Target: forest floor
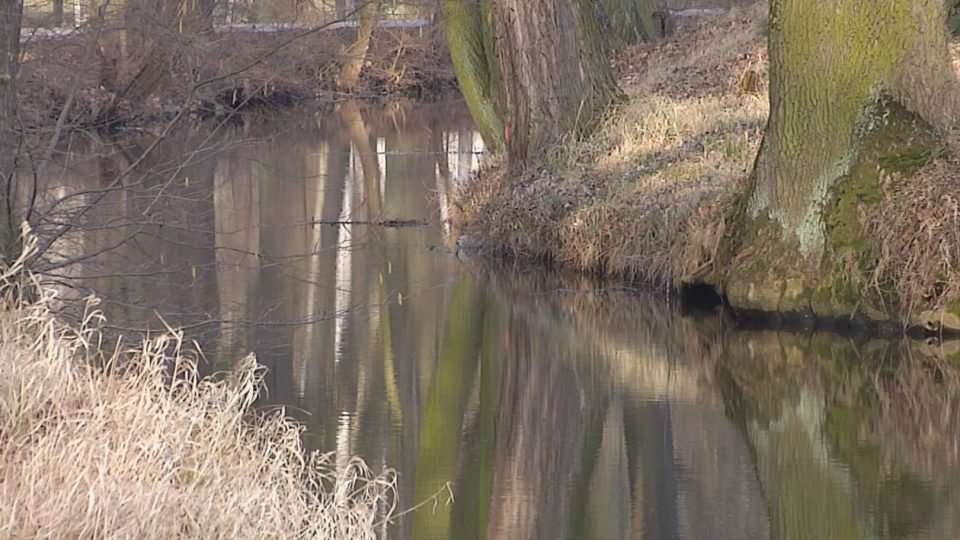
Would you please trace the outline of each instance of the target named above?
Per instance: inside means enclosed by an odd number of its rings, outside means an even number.
[[[726,216],[737,195],[745,189],[769,114],[766,41],[767,5],[761,1],[753,6],[732,8],[721,16],[679,19],[676,31],[664,40],[628,48],[610,62],[627,97],[587,140],[558,149],[545,164],[526,170],[521,178],[507,175],[497,162],[488,164],[462,194],[456,224],[472,244],[493,255],[546,262],[588,273],[645,283],[656,288],[676,289],[702,275],[712,264],[724,233]],[[946,298],[949,292],[935,281],[943,268],[960,268],[960,214],[954,212],[960,187],[955,158],[946,156],[918,172],[925,180],[912,183],[908,193],[884,201],[886,216],[898,216],[871,229],[883,245],[911,256],[881,259],[872,278],[894,282],[909,298],[934,288]],[[950,46],[960,75],[960,43]]]

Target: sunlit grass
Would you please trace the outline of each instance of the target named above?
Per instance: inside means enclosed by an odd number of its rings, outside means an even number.
[[[300,440],[301,427],[278,412],[263,414],[252,408],[262,386],[263,370],[251,356],[240,363],[234,372],[219,379],[201,378],[183,345],[181,334],[171,331],[134,347],[103,343],[98,327],[102,319],[91,300],[83,323],[75,329],[54,318],[48,307],[56,292],[39,284],[15,265],[0,276],[0,536],[78,538],[104,537],[333,538],[371,538],[393,509],[395,486],[392,471],[376,477],[358,459],[339,469],[328,456],[306,453]]]
[[[547,165],[527,177],[515,180],[493,172],[482,175],[464,192],[461,225],[493,253],[558,261],[577,270],[616,275],[661,286],[673,286],[709,266],[723,233],[723,215],[745,183],[757,153],[768,114],[766,41],[764,35],[767,6],[763,1],[749,7],[732,9],[722,16],[686,21],[671,38],[627,49],[611,61],[627,99],[613,110],[590,137],[557,150]]]

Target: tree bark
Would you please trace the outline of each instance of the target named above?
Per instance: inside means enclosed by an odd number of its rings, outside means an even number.
[[[449,47],[458,78],[468,104],[488,147],[493,150],[506,149],[510,163],[521,164],[531,158],[542,158],[551,147],[567,137],[579,137],[593,128],[597,117],[619,94],[609,69],[602,19],[603,11],[594,1],[582,0],[444,0],[443,5]]]
[[[748,187],[731,216],[718,267],[722,289],[735,307],[767,311],[804,312],[829,317],[848,317],[859,311],[871,319],[890,319],[890,306],[869,306],[861,302],[866,266],[849,273],[850,260],[870,266],[871,250],[864,227],[864,217],[882,196],[884,178],[894,174],[906,181],[915,169],[895,166],[903,155],[916,153],[927,159],[957,118],[960,102],[947,48],[944,1],[940,0],[836,0],[829,9],[808,0],[771,0],[769,41],[771,117]]]
[[[14,185],[16,176],[16,159],[18,134],[16,130],[16,90],[15,83],[18,70],[19,57],[20,30],[23,5],[22,0],[0,0],[0,260],[8,261],[16,254],[17,245],[12,206]]]
[[[496,0],[493,4],[495,43],[504,90],[505,136],[509,160],[519,164],[533,156],[542,156],[549,148],[568,136],[578,137],[593,128],[596,118],[619,94],[609,68],[603,40],[593,4],[586,0]]]
[[[496,62],[492,16],[492,0],[473,1],[455,0],[444,0],[442,6],[448,46],[462,94],[488,149],[496,153],[504,147],[504,130],[501,118],[503,98],[499,68]]]
[[[338,88],[347,91],[354,89],[358,82],[365,63],[371,37],[379,18],[380,0],[366,0],[366,3],[361,6],[357,12],[358,20],[358,28],[356,40],[343,53],[344,60],[337,81]]]

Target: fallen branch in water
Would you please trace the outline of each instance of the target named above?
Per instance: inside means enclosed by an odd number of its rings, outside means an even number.
[[[424,227],[429,225],[428,221],[413,219],[390,219],[388,220],[320,220],[307,222],[311,225],[328,225],[332,226],[345,225],[357,225],[376,226],[390,228],[415,227]]]

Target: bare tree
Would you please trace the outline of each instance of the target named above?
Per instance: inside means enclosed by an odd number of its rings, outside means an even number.
[[[380,0],[367,0],[357,11],[358,21],[357,38],[343,53],[344,60],[337,81],[338,87],[342,90],[351,90],[355,88],[363,68],[369,47],[371,36],[378,22],[380,6]]]

